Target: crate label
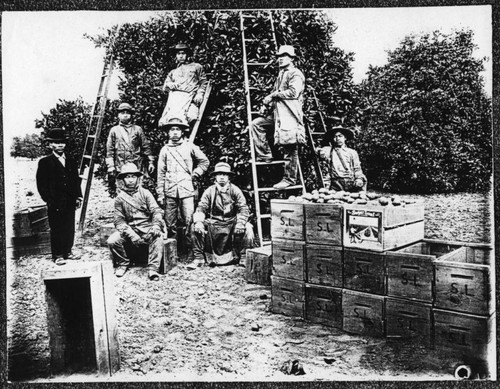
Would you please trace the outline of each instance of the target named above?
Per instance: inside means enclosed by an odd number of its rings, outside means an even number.
[[[364,241],[381,242],[381,237],[379,233],[382,227],[382,212],[378,211],[358,210],[350,210],[346,210],[347,220],[346,225],[350,243],[360,243]]]

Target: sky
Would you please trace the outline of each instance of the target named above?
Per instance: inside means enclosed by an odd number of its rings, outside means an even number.
[[[85,33],[94,36],[121,22],[142,21],[154,16],[155,12],[139,11],[59,11],[45,12],[2,12],[2,65],[4,152],[8,157],[12,137],[34,132],[34,121],[55,106],[59,99],[74,100],[79,97],[92,104],[96,95],[103,64],[103,49],[96,49],[91,40],[83,38]],[[333,42],[345,51],[354,52],[353,75],[355,82],[359,82],[364,78],[369,65],[383,65],[387,59],[387,50],[394,50],[405,36],[412,33],[423,33],[438,30],[450,34],[454,29],[471,28],[475,33],[475,43],[480,47],[475,55],[491,57],[491,6],[453,6],[449,7],[409,8],[369,8],[333,9],[327,10],[338,27]],[[492,62],[490,57],[485,74],[487,91],[491,97],[491,72]],[[111,87],[109,98],[118,98],[118,92],[116,87]]]

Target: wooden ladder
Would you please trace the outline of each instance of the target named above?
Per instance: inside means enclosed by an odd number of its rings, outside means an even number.
[[[193,143],[196,136],[207,104],[212,88],[212,82],[208,81],[207,87],[205,91],[202,103],[200,106],[198,116],[189,137],[189,142]]]
[[[246,20],[254,20],[263,14],[269,20],[270,26],[270,30],[265,32],[271,35],[267,37],[267,41],[271,41],[274,45],[276,51],[278,49],[273,19],[271,11],[240,11],[240,28],[242,41],[244,76],[244,85],[247,113],[247,122],[249,128],[254,116],[259,113],[253,110],[251,91],[257,89],[250,84],[250,68],[257,73],[259,69],[268,68],[273,61],[265,62],[261,62],[257,59],[248,59],[247,44],[250,42],[261,41],[266,38],[253,36],[247,38],[245,23]],[[298,165],[298,176],[300,184],[287,187],[287,188],[279,190],[272,187],[259,187],[259,168],[263,166],[278,165],[284,165],[285,160],[274,160],[271,162],[257,162],[254,147],[254,140],[250,130],[249,132],[251,158],[251,164],[257,231],[260,246],[270,244],[269,240],[265,241],[263,231],[263,220],[267,219],[270,223],[271,213],[267,214],[262,214],[260,203],[262,194],[272,192],[278,192],[299,190],[304,194],[306,190],[300,162]]]
[[[83,196],[83,200],[79,217],[79,230],[83,232],[88,202],[89,199],[96,157],[97,153],[100,135],[102,130],[105,113],[106,105],[108,101],[107,97],[111,78],[114,68],[113,41],[110,46],[110,50],[106,55],[102,72],[96,99],[92,108],[87,130],[85,144],[82,157],[79,168],[79,174],[81,181]],[[118,35],[118,28],[113,36],[113,40]]]

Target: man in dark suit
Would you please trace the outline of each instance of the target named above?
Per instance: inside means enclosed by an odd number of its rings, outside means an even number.
[[[77,166],[75,162],[66,158],[64,151],[66,146],[66,138],[64,130],[59,128],[49,130],[47,137],[52,153],[40,159],[36,175],[37,187],[42,198],[48,205],[48,218],[51,234],[51,247],[53,262],[58,265],[64,265],[67,259],[79,259],[71,252],[74,241],[75,225],[75,210],[81,206],[82,196]]]

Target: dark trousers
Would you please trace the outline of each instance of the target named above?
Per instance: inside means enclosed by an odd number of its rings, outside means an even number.
[[[75,225],[75,208],[73,207],[62,208],[58,209],[54,207],[48,207],[48,218],[50,229],[52,258],[62,257],[66,258],[71,252],[74,243]]]

